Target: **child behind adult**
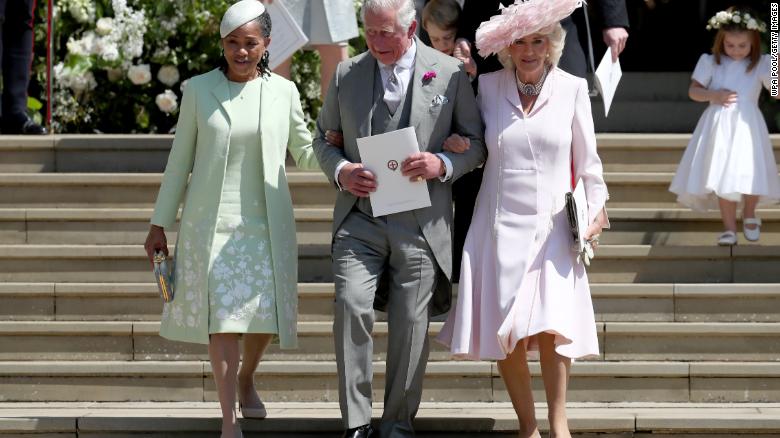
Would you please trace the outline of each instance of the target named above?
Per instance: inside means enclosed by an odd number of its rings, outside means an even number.
[[[472,80],[477,76],[476,64],[471,55],[470,43],[465,39],[456,39],[461,11],[461,7],[457,0],[431,0],[425,6],[422,13],[422,26],[429,35],[433,48],[445,54],[456,58],[463,62],[467,73]]]
[[[769,56],[760,54],[760,33],[766,32],[766,26],[746,10],[731,8],[717,13],[709,22],[707,29],[718,29],[711,54],[702,54],[693,73],[688,95],[694,101],[711,103],[700,118],[669,189],[678,195],[678,202],[697,210],[707,210],[719,207],[725,231],[718,238],[718,245],[733,245],[737,243],[737,204],[743,201],[742,216],[744,237],[750,241],[758,241],[760,234],[761,220],[756,217],[756,206],[776,202],[780,197],[780,180],[766,124],[757,104],[762,85],[768,89],[770,85]]]

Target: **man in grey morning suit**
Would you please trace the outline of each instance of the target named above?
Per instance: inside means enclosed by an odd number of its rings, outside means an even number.
[[[428,356],[427,330],[430,316],[448,311],[451,298],[451,227],[452,219],[451,182],[484,162],[486,154],[482,137],[483,127],[470,83],[459,61],[435,51],[415,39],[415,13],[413,0],[365,0],[362,12],[369,51],[340,64],[331,84],[318,120],[314,148],[324,172],[339,189],[334,211],[333,266],[336,291],[334,333],[340,387],[339,391],[341,411],[347,430],[343,436],[352,438],[378,436],[370,427],[374,308],[388,311],[389,332],[383,414],[380,429],[382,438],[413,436],[412,422],[420,402],[423,377]],[[404,175],[428,186],[432,207],[373,218],[368,195],[378,185],[374,175],[362,167],[356,139],[410,126],[414,127],[421,152],[411,155],[401,166]],[[471,146],[465,154],[442,152],[442,143],[453,132],[469,138]],[[328,144],[325,139],[326,130],[342,131],[344,141],[343,149]]]

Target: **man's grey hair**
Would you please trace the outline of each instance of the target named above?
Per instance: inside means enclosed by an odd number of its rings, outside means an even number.
[[[413,0],[365,0],[361,9],[361,19],[365,24],[365,15],[366,11],[378,12],[380,11],[393,10],[397,11],[396,18],[397,23],[404,29],[408,29],[416,17],[416,11]]]

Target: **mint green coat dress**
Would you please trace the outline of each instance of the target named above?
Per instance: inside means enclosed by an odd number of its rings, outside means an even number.
[[[163,337],[183,342],[208,343],[209,333],[277,333],[281,348],[295,348],[297,344],[297,248],[293,210],[285,169],[285,157],[288,149],[300,168],[314,170],[319,169],[311,144],[311,135],[306,126],[297,90],[293,83],[273,74],[244,84],[230,83],[221,71],[215,70],[190,79],[184,91],[176,133],[151,222],[168,230],[174,225],[180,204],[184,202],[175,254],[175,298],[164,306],[160,332]],[[256,129],[255,141],[252,140],[251,129]]]

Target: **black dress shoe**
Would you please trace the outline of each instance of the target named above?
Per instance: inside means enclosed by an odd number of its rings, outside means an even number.
[[[359,427],[346,430],[343,435],[343,438],[378,438],[378,435],[370,425],[364,425]]]
[[[2,133],[8,135],[20,135],[47,135],[47,129],[28,118],[24,122],[17,124],[4,124],[2,127]]]

